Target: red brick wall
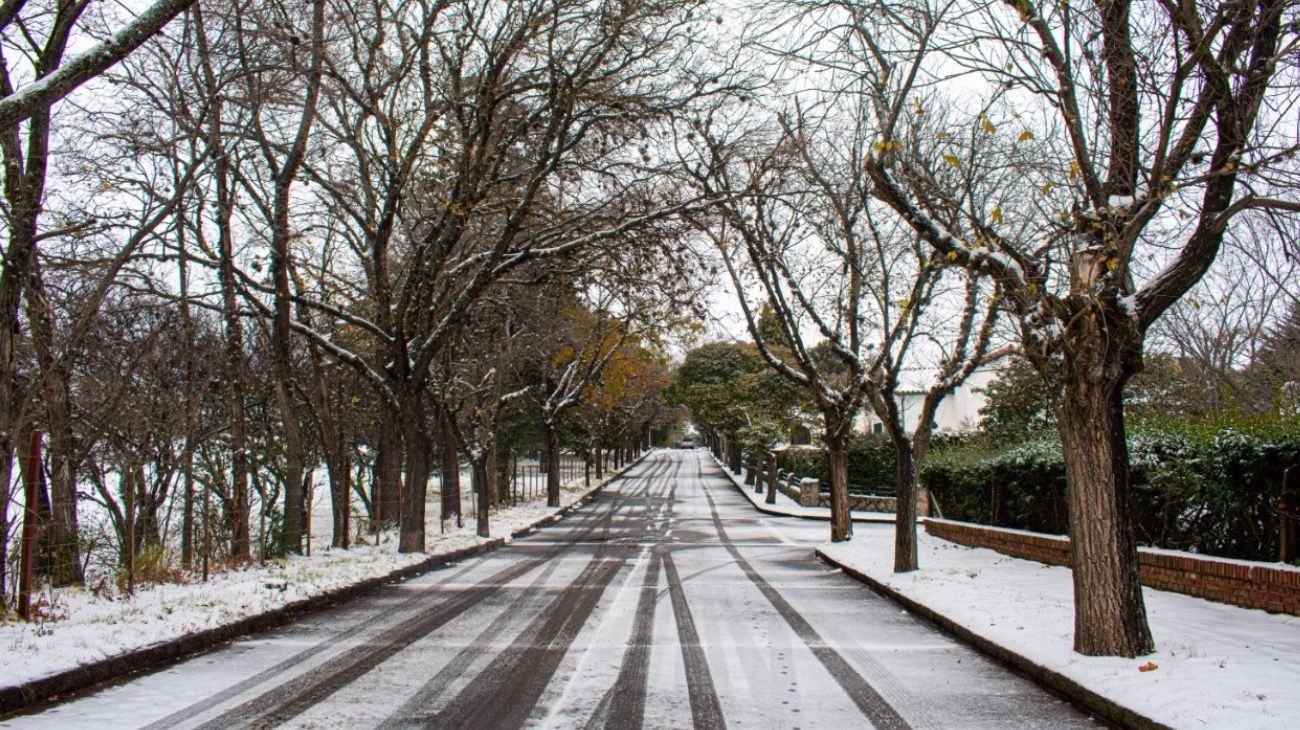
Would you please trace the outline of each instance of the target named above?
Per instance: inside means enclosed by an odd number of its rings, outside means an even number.
[[[1139,566],[1142,583],[1153,588],[1177,592],[1245,607],[1300,616],[1300,569],[1274,564],[1232,560],[1180,552],[1139,548]],[[939,538],[967,546],[988,548],[1013,556],[1066,567],[1071,561],[1068,537],[944,520],[927,519],[924,524],[927,532]]]

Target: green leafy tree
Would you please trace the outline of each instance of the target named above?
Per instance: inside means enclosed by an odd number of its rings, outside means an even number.
[[[696,423],[748,448],[767,448],[783,438],[798,419],[801,411],[799,393],[782,378],[770,369],[751,345],[734,342],[707,343],[690,351],[675,372],[667,392],[668,402],[687,407]]]

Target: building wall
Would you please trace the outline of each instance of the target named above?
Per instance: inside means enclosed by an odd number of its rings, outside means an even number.
[[[983,368],[976,371],[960,386],[941,402],[935,416],[938,431],[945,432],[970,430],[978,426],[980,409],[987,402],[982,390],[998,375],[995,369]],[[905,426],[908,431],[914,431],[924,396],[919,390],[929,384],[919,376],[908,393],[898,395],[900,408],[903,412]],[[869,409],[858,416],[858,430],[865,432],[880,430],[880,421]]]

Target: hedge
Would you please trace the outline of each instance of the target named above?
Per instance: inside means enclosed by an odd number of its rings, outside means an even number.
[[[894,488],[896,462],[893,445],[887,436],[880,434],[869,434],[852,437],[849,445],[848,468],[851,493],[868,494],[893,494]],[[829,467],[824,448],[814,447],[789,447],[777,452],[778,467],[802,476],[816,477],[825,485],[829,484]]]
[[[1274,507],[1285,469],[1300,464],[1300,420],[1290,416],[1251,420],[1229,419],[1203,423],[1152,423],[1133,427],[1129,440],[1132,488],[1130,504],[1140,544],[1250,560],[1276,560],[1278,552],[1278,516]],[[931,491],[946,517],[1044,532],[1065,533],[1068,525],[1064,461],[1053,433],[1036,440],[1010,446],[991,446],[975,442],[935,451],[923,466],[922,481]]]

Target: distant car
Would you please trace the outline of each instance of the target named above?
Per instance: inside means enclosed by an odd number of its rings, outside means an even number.
[[[677,448],[686,449],[691,449],[696,448],[698,444],[694,438],[688,437],[683,437],[678,440],[677,444]]]

